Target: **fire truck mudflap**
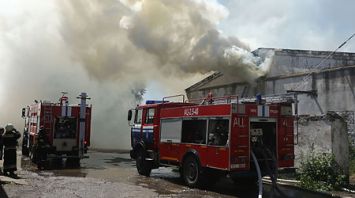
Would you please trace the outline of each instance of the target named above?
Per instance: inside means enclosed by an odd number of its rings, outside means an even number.
[[[238,100],[221,103],[217,103],[215,99],[209,99],[215,103],[203,104],[198,104],[182,102],[166,102],[162,101],[141,105],[130,111],[129,121],[133,122],[131,130],[131,142],[132,148],[131,157],[136,159],[136,164],[139,174],[149,176],[151,169],[161,166],[177,166],[184,181],[190,187],[214,183],[221,175],[228,175],[237,182],[241,176],[247,176],[256,179],[256,171],[254,163],[251,159],[251,150],[255,153],[263,174],[272,174],[281,168],[289,168],[293,167],[294,154],[293,131],[292,101],[267,103],[261,103],[257,101],[242,102]],[[152,130],[146,130],[148,126],[153,126]]]

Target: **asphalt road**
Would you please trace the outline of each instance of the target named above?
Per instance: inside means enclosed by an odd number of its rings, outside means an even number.
[[[216,185],[207,189],[190,189],[184,185],[177,172],[170,168],[162,168],[152,171],[151,177],[146,177],[138,175],[135,166],[135,162],[130,159],[128,153],[122,153],[89,151],[90,158],[82,160],[81,168],[74,168],[66,167],[64,161],[62,166],[52,170],[38,171],[28,158],[19,156],[18,174],[21,179],[13,180],[1,177],[0,180],[5,183],[0,190],[0,197],[27,197],[31,198],[44,197],[64,197],[68,198],[73,197],[77,198],[86,197],[164,197],[249,197],[247,198],[257,197],[257,187],[242,184],[237,185],[227,178],[223,178],[218,181]],[[324,196],[298,190],[297,188],[288,188],[282,187],[283,192],[289,197],[327,197]],[[264,197],[283,197],[276,193],[272,193],[270,185],[264,185]]]

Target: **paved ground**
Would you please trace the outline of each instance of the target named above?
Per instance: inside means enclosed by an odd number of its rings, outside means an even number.
[[[21,179],[14,180],[6,177],[0,176],[0,180],[7,183],[2,185],[3,191],[0,197],[23,197],[36,198],[40,197],[47,198],[57,198],[67,197],[65,198],[109,197],[174,197],[257,197],[257,188],[248,186],[238,186],[231,181],[225,178],[220,180],[214,187],[207,189],[191,189],[186,187],[179,178],[179,175],[170,168],[161,168],[157,170],[153,170],[150,178],[138,175],[133,161],[129,159],[128,153],[111,153],[97,152],[91,151],[90,158],[82,160],[81,167],[76,169],[63,167],[61,169],[53,170],[39,171],[30,162],[28,158],[19,156],[19,169],[18,174]],[[302,192],[296,189],[290,188],[283,188],[283,191],[290,197],[326,197],[323,196]],[[272,195],[270,186],[265,184],[264,197],[282,197],[280,196]]]

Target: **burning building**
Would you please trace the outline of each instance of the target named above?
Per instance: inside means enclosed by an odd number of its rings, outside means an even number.
[[[346,156],[347,150],[346,146],[341,146],[342,142],[347,142],[347,136],[340,134],[348,132],[354,136],[354,122],[355,100],[354,83],[355,85],[355,53],[337,52],[333,53],[326,51],[294,50],[285,49],[260,48],[252,52],[257,56],[263,57],[267,54],[274,54],[267,73],[256,80],[254,84],[220,72],[216,72],[186,89],[186,93],[189,99],[203,98],[210,92],[215,96],[237,95],[240,97],[253,97],[259,93],[266,96],[275,96],[283,97],[286,93],[293,96],[298,100],[297,111],[298,115],[302,115],[308,117],[302,125],[299,132],[300,139],[309,139],[311,135],[317,134],[318,138],[323,137],[325,141],[316,142],[311,145],[310,144],[299,146],[299,151],[307,152],[304,147],[315,150],[334,153],[342,151],[342,156]],[[323,118],[319,118],[328,113],[340,115],[344,121],[339,125],[335,126],[331,120],[329,123],[329,116],[321,126],[308,118],[316,116],[318,121]],[[310,125],[319,125],[312,128]],[[341,140],[335,139],[342,136]]]
[[[214,96],[235,95],[242,97],[252,97],[259,93],[263,95],[278,95],[293,91],[298,94],[299,106],[298,113],[302,115],[307,114],[323,114],[328,111],[354,111],[355,107],[354,103],[355,97],[353,84],[355,83],[355,53],[337,52],[327,59],[323,59],[332,52],[320,51],[296,50],[263,48],[258,48],[253,53],[262,57],[265,53],[274,53],[270,68],[266,75],[259,78],[254,85],[245,81],[217,72],[186,89],[186,92],[189,99],[194,99],[204,97],[207,93],[212,92]]]

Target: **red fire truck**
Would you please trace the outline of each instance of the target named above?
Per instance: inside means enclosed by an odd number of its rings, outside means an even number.
[[[270,166],[278,170],[282,168],[292,168],[294,164],[294,117],[292,113],[292,99],[269,102],[262,100],[245,100],[229,97],[215,99],[208,96],[208,100],[198,104],[184,102],[166,102],[165,98],[161,101],[147,101],[145,105],[140,105],[128,111],[128,117],[131,127],[131,157],[136,160],[136,166],[139,174],[149,176],[152,169],[162,166],[179,166],[180,173],[186,184],[190,187],[195,187],[208,181],[213,182],[217,178],[210,178],[223,174],[228,175],[234,180],[246,175],[252,175],[256,179],[256,169],[250,151],[254,152],[262,171],[265,175]]]
[[[85,154],[90,144],[91,118],[91,104],[90,106],[85,103],[88,98],[86,93],[83,93],[77,98],[81,100],[80,104],[76,104],[70,105],[65,92],[63,92],[63,95],[57,103],[42,101],[35,101],[35,103],[22,109],[22,116],[25,120],[25,124],[24,131],[22,149],[22,154],[30,157],[33,162],[36,162],[36,157],[39,155],[34,147],[36,143],[40,127],[43,127],[46,133],[49,146],[46,148],[47,159],[57,159],[61,161],[64,157],[69,162],[78,165],[80,164],[80,159],[85,158]]]

